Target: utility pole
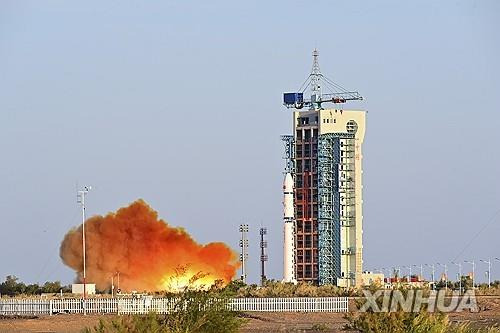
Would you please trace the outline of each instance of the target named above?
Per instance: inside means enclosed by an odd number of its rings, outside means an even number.
[[[265,235],[267,234],[267,228],[263,227],[260,230],[261,242],[260,240],[261,254],[261,285],[263,286],[266,280],[265,269],[265,262],[268,261],[268,255],[266,254],[267,242],[265,239]]]
[[[459,270],[458,274],[459,286],[459,295],[461,295],[462,291],[462,264],[460,263],[451,262],[452,264],[457,265]]]
[[[86,186],[82,190],[77,191],[77,203],[79,203],[82,209],[82,243],[83,251],[82,256],[83,254],[83,310],[85,316],[86,314],[86,249],[85,226],[85,213],[86,207],[85,202],[85,198],[88,193],[91,189],[91,186]]]
[[[249,230],[249,228],[247,224],[241,224],[239,228],[241,235],[240,243],[239,244],[241,248],[240,260],[242,264],[242,272],[241,279],[246,285],[247,272],[246,267],[246,263],[248,259],[248,243],[247,234]]]
[[[482,262],[488,264],[488,268],[487,272],[488,278],[488,289],[490,289],[491,283],[491,259],[487,259],[489,260],[479,260]]]

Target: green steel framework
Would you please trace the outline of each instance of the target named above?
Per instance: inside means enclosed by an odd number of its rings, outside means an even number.
[[[343,139],[341,143],[341,171],[342,177],[340,183],[339,192],[342,197],[340,203],[344,211],[340,220],[342,232],[345,233],[346,237],[355,237],[350,228],[354,228],[356,220],[355,183],[355,141],[354,137]],[[356,250],[355,245],[344,249],[340,252],[344,256],[356,256]],[[355,272],[349,270],[348,266],[347,276],[344,277],[348,279],[348,285],[349,287],[354,279],[355,281]],[[348,123],[348,131],[351,130]],[[355,133],[355,128],[351,133]]]
[[[341,278],[341,255],[350,255],[341,249],[341,229],[344,223],[344,215],[341,216],[341,198],[340,194],[347,189],[350,191],[348,197],[354,197],[350,190],[353,186],[353,178],[349,179],[339,179],[339,171],[343,169],[348,169],[354,172],[354,164],[349,163],[351,159],[346,159],[348,155],[346,149],[348,145],[341,144],[341,139],[348,139],[342,141],[349,142],[354,141],[354,134],[346,133],[329,133],[320,135],[318,139],[318,240],[319,271],[318,282],[321,285],[331,284],[336,285],[337,279]],[[349,148],[349,155],[351,151]]]
[[[293,178],[295,174],[295,140],[293,135],[282,135],[281,138],[284,144],[285,152],[284,150],[285,167],[284,172],[287,173],[291,173]]]

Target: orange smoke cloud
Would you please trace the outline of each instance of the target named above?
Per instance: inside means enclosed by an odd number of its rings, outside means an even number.
[[[198,285],[212,285],[217,279],[227,283],[234,277],[239,266],[236,254],[225,243],[216,242],[202,245],[193,240],[184,229],[170,226],[164,221],[158,218],[158,214],[142,200],[137,200],[127,207],[121,208],[115,213],[109,213],[105,216],[94,216],[85,221],[86,245],[86,269],[87,283],[95,283],[98,289],[109,289],[111,276],[120,271],[120,288],[125,291],[148,291],[171,290],[184,284],[194,275],[201,273],[202,277],[194,283]],[[82,226],[67,232],[60,248],[60,255],[64,263],[77,272],[77,278],[81,283],[83,270],[82,247]],[[179,275],[179,267],[183,267],[186,273]]]

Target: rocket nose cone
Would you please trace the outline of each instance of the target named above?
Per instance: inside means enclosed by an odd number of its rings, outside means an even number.
[[[283,188],[288,191],[292,191],[293,189],[293,179],[291,174],[289,173],[288,172],[285,176],[285,178],[283,184]]]

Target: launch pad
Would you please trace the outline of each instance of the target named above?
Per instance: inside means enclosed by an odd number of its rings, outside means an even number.
[[[284,214],[284,281],[291,282],[302,281],[320,285],[330,284],[345,287],[358,286],[362,284],[362,148],[365,131],[365,111],[344,110],[340,104],[353,100],[363,100],[358,92],[348,91],[325,76],[319,71],[318,53],[315,49],[313,53],[313,66],[311,74],[298,92],[284,94],[284,105],[288,108],[293,108],[293,135],[281,136],[285,147]],[[311,91],[311,98],[304,98],[304,92],[309,87]],[[326,103],[334,103],[334,108],[324,109]],[[323,86],[333,91],[322,93]]]

